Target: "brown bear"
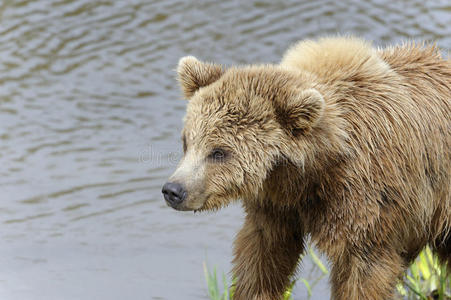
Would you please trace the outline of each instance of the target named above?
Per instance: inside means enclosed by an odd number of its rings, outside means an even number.
[[[396,282],[424,246],[429,244],[444,262],[451,268],[451,158],[451,60],[442,58],[437,47],[411,44],[383,49],[374,49],[366,42],[355,38],[336,37],[298,43],[287,52],[279,65],[261,65],[224,68],[219,65],[202,62],[193,57],[185,57],[180,60],[177,70],[184,97],[189,99],[182,136],[184,155],[177,169],[163,188],[164,198],[169,205],[178,210],[216,210],[237,199],[241,199],[246,215],[244,225],[237,236],[234,247],[233,274],[236,278],[235,299],[280,299],[295,270],[307,235],[332,264],[331,279],[332,299],[389,299],[393,297]]]

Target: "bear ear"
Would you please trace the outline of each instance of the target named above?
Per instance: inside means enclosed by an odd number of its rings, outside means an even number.
[[[208,85],[212,83],[220,78],[224,72],[222,66],[215,64],[209,63],[205,63],[198,60],[193,56],[187,56],[180,59],[177,67],[178,79],[182,89],[184,97],[188,99],[192,97],[196,91],[200,88]]]
[[[325,103],[321,94],[315,89],[311,88],[294,94],[286,98],[279,106],[276,110],[280,122],[283,126],[294,134],[301,132],[306,132],[312,128],[319,120],[323,114]]]

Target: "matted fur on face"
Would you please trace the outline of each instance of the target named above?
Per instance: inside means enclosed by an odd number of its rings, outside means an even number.
[[[170,179],[171,182],[178,182],[183,185],[186,192],[186,198],[178,209],[189,210],[215,209],[227,205],[230,201],[258,193],[262,183],[261,172],[269,168],[277,153],[267,140],[267,132],[277,131],[277,127],[269,121],[268,112],[261,109],[262,104],[249,107],[250,103],[256,104],[255,99],[250,101],[250,97],[254,97],[243,88],[229,89],[227,81],[221,80],[197,92],[189,101],[182,134],[184,146],[184,155],[177,169]]]

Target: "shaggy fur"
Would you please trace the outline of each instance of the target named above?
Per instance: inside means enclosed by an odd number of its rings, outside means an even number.
[[[303,251],[305,237],[309,235],[320,251],[327,255],[332,265],[331,282],[333,299],[389,299],[393,297],[396,281],[426,244],[430,244],[441,260],[451,268],[451,158],[451,62],[440,57],[436,48],[411,44],[377,51],[361,40],[350,38],[327,38],[317,41],[303,41],[288,50],[280,65],[232,67],[226,70],[217,65],[203,63],[192,57],[181,59],[177,73],[185,96],[189,100],[183,133],[186,154],[171,179],[184,185],[187,195],[182,209],[203,210],[218,209],[236,199],[241,199],[246,213],[245,222],[235,241],[234,275],[237,279],[235,299],[280,299]],[[211,150],[222,148],[226,156],[220,161],[211,160]]]

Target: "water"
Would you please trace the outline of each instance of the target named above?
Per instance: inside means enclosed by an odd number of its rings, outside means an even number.
[[[180,133],[185,106],[174,78],[174,68],[180,56],[192,54],[204,59],[229,64],[277,62],[287,47],[298,39],[338,33],[353,33],[374,41],[376,45],[384,45],[412,38],[433,40],[445,50],[451,49],[451,6],[449,1],[245,1],[114,1],[64,0],[14,1],[2,0],[0,6],[0,299],[207,299],[202,268],[204,259],[227,273],[230,269],[232,239],[242,223],[242,210],[238,204],[214,214],[197,214],[177,212],[165,206],[159,190],[175,166],[181,150]],[[328,299],[327,281],[323,280],[314,290],[315,299]],[[295,299],[306,299],[306,291],[299,283],[295,289]],[[311,264],[307,261],[300,276],[308,277]]]

